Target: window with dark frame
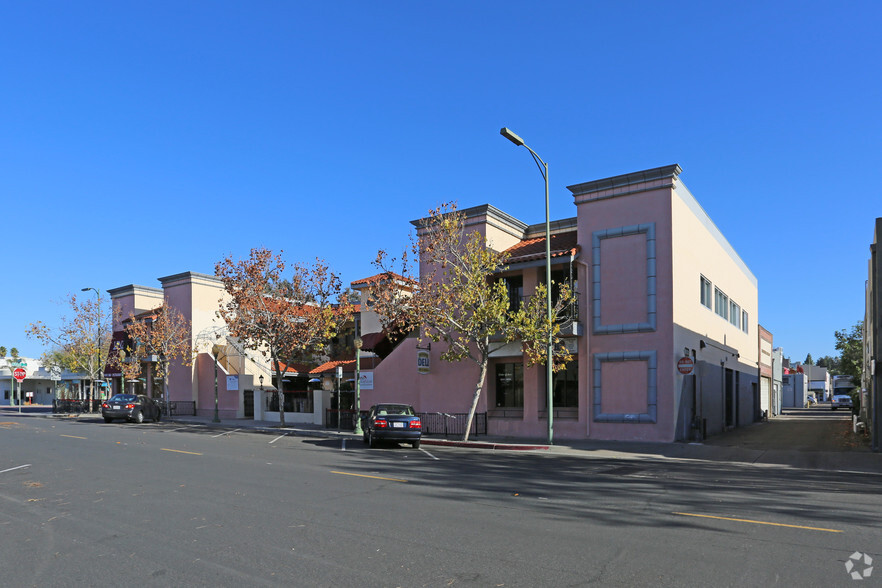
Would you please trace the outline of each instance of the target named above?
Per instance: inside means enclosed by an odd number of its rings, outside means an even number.
[[[575,357],[571,362],[568,362],[564,368],[554,373],[553,378],[553,398],[554,408],[578,408],[578,361]],[[544,395],[546,406],[547,404],[547,395]]]
[[[523,363],[497,363],[495,370],[496,396],[496,407],[501,408],[523,408]]]

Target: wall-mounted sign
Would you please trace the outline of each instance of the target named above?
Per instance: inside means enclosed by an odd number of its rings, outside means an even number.
[[[430,373],[430,352],[427,350],[417,350],[417,363],[418,373],[422,374],[426,374]]]
[[[226,377],[227,383],[227,391],[239,391],[239,375],[229,375]]]
[[[373,390],[373,372],[369,372],[361,371],[359,377],[359,384],[360,390]]]
[[[678,365],[677,365],[679,373],[684,375],[688,375],[692,374],[694,367],[694,361],[689,357],[683,357],[678,361]]]

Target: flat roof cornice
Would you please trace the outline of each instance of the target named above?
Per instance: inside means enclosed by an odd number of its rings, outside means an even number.
[[[669,179],[673,182],[677,179],[682,170],[678,164],[669,165],[592,181],[566,187],[576,196],[585,195],[608,190],[614,190],[619,191],[623,188]]]

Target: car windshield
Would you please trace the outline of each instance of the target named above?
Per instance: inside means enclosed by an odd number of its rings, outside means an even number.
[[[113,396],[110,400],[110,402],[121,403],[126,402],[124,403],[132,402],[136,401],[136,396],[127,394],[118,394]]]
[[[405,405],[379,405],[377,408],[377,414],[382,415],[402,415],[413,416],[414,414],[412,407]]]

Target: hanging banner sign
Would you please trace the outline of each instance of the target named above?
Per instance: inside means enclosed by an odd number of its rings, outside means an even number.
[[[239,387],[239,375],[228,375],[226,378],[227,382],[226,387],[227,391],[238,391]]]
[[[422,374],[426,374],[430,373],[430,354],[428,350],[417,350],[417,363],[418,373]]]
[[[373,372],[366,372],[362,371],[359,375],[359,386],[360,390],[374,390],[373,382],[374,384]]]

